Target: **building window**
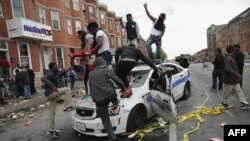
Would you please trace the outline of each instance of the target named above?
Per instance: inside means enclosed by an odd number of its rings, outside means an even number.
[[[101,24],[104,24],[104,26],[106,22],[105,15],[106,14],[102,13],[100,15],[101,20]]]
[[[7,46],[6,42],[4,42],[0,41],[0,50],[7,50]]]
[[[94,19],[95,18],[94,7],[93,6],[89,6],[89,17],[90,19]]]
[[[63,53],[64,55],[63,50],[62,48],[56,48],[56,56],[58,68],[64,68],[64,58],[63,55],[64,57]]]
[[[120,24],[118,23],[116,23],[116,30],[119,34],[120,32]]]
[[[118,46],[121,47],[122,46],[121,39],[122,38],[117,37],[118,42]]]
[[[39,7],[39,17],[40,23],[45,24],[46,24],[46,20],[45,9],[41,7]]]
[[[51,11],[52,27],[53,29],[60,30],[60,25],[59,16],[59,12],[55,11]]]
[[[3,16],[2,4],[0,2],[0,16]]]
[[[70,34],[72,34],[72,24],[71,19],[67,19],[67,32]]]
[[[80,10],[79,5],[79,0],[73,0],[73,6],[74,10],[80,11],[78,10]]]
[[[65,0],[65,7],[70,8],[70,0]]]
[[[24,17],[23,2],[22,0],[12,0],[12,4],[13,8],[14,17]]]
[[[111,36],[111,45],[115,45],[115,37],[113,36]]]
[[[86,16],[86,8],[84,3],[82,3],[82,8],[84,16]]]
[[[111,19],[109,22],[109,29],[112,30],[113,30],[113,21]]]
[[[77,34],[77,31],[82,30],[82,24],[80,20],[75,20],[75,24],[76,32]]]
[[[27,43],[19,43],[18,45],[19,57],[20,64],[21,66],[25,66],[29,65],[27,66],[31,67],[30,56],[29,48]]]

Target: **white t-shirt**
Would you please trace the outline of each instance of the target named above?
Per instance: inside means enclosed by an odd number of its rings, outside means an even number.
[[[98,40],[98,37],[103,37],[103,43],[101,47],[99,48],[98,53],[99,54],[100,54],[105,51],[110,50],[108,37],[107,36],[105,32],[101,30],[98,30],[96,34],[96,40]]]
[[[162,31],[155,29],[155,27],[154,27],[157,21],[153,24],[153,25],[151,29],[151,33],[149,34],[156,36],[157,36],[161,35]]]

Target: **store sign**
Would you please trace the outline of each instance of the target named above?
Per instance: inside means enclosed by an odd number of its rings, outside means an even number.
[[[7,25],[9,38],[13,38],[17,37],[34,39],[36,40],[53,41],[51,26],[46,25],[32,21],[27,19],[21,18],[13,18],[15,19],[7,20]]]

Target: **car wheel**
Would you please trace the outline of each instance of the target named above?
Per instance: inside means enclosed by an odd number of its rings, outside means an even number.
[[[145,108],[141,105],[138,105],[134,107],[131,111],[128,118],[127,125],[127,132],[133,132],[137,130],[138,129],[139,129],[143,128],[146,117],[146,112]]]
[[[182,99],[185,100],[189,99],[187,98],[190,97],[191,93],[191,92],[189,83],[186,83],[184,88],[183,95]]]

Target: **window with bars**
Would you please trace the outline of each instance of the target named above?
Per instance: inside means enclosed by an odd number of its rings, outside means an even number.
[[[109,29],[112,30],[113,30],[113,21],[111,19],[109,22]]]
[[[63,49],[59,47],[57,47],[56,50],[56,56],[58,68],[64,68],[64,58],[63,55],[64,57],[63,53]]]

